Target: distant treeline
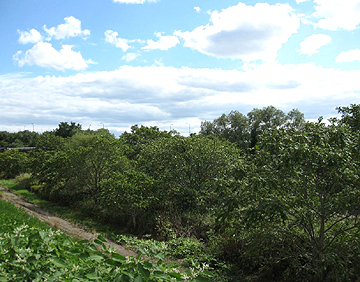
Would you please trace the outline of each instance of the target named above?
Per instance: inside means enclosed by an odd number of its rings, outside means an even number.
[[[229,281],[264,281],[357,281],[360,277],[359,199],[360,195],[360,105],[337,108],[341,117],[324,122],[321,117],[315,122],[305,122],[303,114],[296,109],[286,113],[272,106],[253,110],[246,115],[233,111],[214,120],[202,122],[200,133],[185,137],[174,131],[160,131],[158,127],[132,126],[131,130],[116,138],[105,129],[94,130],[82,130],[80,124],[63,122],[54,131],[41,134],[25,131],[17,133],[0,132],[0,146],[36,146],[36,150],[26,153],[11,150],[0,153],[0,174],[4,177],[14,177],[22,173],[31,174],[32,189],[48,200],[80,209],[100,221],[116,224],[125,231],[140,235],[149,234],[160,240],[184,237],[196,238],[205,243],[212,259],[208,261],[214,269],[225,261],[234,276]]]

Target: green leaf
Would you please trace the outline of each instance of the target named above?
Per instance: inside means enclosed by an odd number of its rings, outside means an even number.
[[[141,277],[148,278],[150,275],[150,271],[144,268],[143,265],[139,264],[137,265],[139,273],[143,276]]]
[[[87,278],[91,280],[96,280],[101,278],[98,276],[97,275],[94,271],[93,273],[90,273],[86,275]]]
[[[102,256],[96,255],[92,255],[89,257],[92,261],[93,260],[97,262],[101,262],[104,258]]]
[[[179,273],[173,272],[169,272],[168,275],[172,277],[181,279],[182,277],[183,276]]]
[[[52,258],[52,260],[55,266],[63,268],[65,268],[67,265],[64,261],[58,258]]]
[[[112,259],[116,261],[126,261],[126,260],[125,256],[123,256],[117,253],[112,253],[111,256]]]

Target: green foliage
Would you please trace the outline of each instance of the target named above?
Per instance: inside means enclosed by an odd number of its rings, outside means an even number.
[[[129,170],[122,173],[116,173],[110,178],[103,181],[103,188],[100,195],[100,202],[103,209],[104,216],[110,220],[116,221],[120,225],[125,227],[133,232],[138,232],[142,233],[151,229],[152,216],[151,209],[156,199],[152,194],[153,180],[145,174],[134,170]]]
[[[245,116],[237,111],[232,111],[227,115],[224,114],[212,122],[206,121],[201,123],[201,127],[200,134],[207,136],[216,136],[234,143],[240,148],[246,151],[250,148],[254,148],[256,146],[259,136],[267,130],[271,130],[273,127],[278,128],[283,126],[287,127],[300,129],[305,123],[304,115],[297,109],[293,109],[287,114],[280,110],[272,106],[268,106],[261,109],[255,108]]]
[[[91,244],[83,241],[78,242],[63,234],[59,231],[52,230],[30,221],[30,217],[15,209],[9,204],[0,201],[0,208],[5,212],[0,214],[3,223],[0,230],[0,281],[42,281],[46,280],[65,281],[87,281],[91,280],[100,281],[178,281],[203,279],[203,281],[210,281],[202,277],[209,277],[208,273],[194,273],[190,271],[181,274],[176,267],[170,267],[165,265],[160,261],[156,263],[145,261],[140,254],[136,257],[125,257],[105,247],[103,238],[99,237]],[[23,218],[27,223],[18,220],[19,217]],[[8,207],[13,213],[6,212]]]
[[[212,213],[213,206],[217,204],[222,183],[224,179],[231,179],[234,168],[239,159],[239,153],[235,147],[226,142],[210,138],[194,136],[187,138],[176,136],[171,138],[158,139],[144,149],[139,156],[139,169],[151,177],[154,181],[153,187],[150,192],[152,198],[157,199],[152,206],[153,210],[157,215],[158,225],[163,228],[168,228],[167,223],[169,221],[177,236],[183,236],[184,229],[182,226],[188,225],[194,217],[195,213],[204,215]]]
[[[4,131],[0,131],[0,148],[3,147],[8,147],[12,148],[17,147],[35,147],[39,138],[39,134],[35,132],[27,131],[29,130],[23,130],[25,131],[21,131],[14,133],[12,133]]]
[[[16,176],[15,180],[17,184],[17,188],[24,189],[28,189],[28,191],[31,187],[31,174],[29,173],[23,173],[17,176]]]
[[[0,175],[5,178],[13,178],[21,173],[23,173],[27,171],[28,165],[28,157],[27,153],[23,152],[19,152],[18,150],[7,150],[1,153],[0,154]]]
[[[297,281],[344,281],[354,279],[355,267],[360,261],[355,251],[359,248],[358,238],[359,230],[359,208],[357,200],[360,196],[359,177],[358,139],[348,128],[333,124],[326,126],[320,121],[316,123],[307,123],[302,130],[289,129],[283,128],[269,132],[262,137],[253,163],[249,168],[247,177],[242,186],[234,189],[231,209],[223,209],[220,220],[227,228],[226,233],[236,238],[233,242],[233,249],[239,250],[232,257],[237,257],[239,263],[257,275],[257,279],[287,280],[295,276]]]
[[[58,128],[54,130],[54,134],[61,137],[66,138],[74,136],[77,132],[81,131],[81,126],[79,123],[77,124],[74,122],[70,122],[70,124],[67,122],[61,122],[58,127]]]
[[[352,130],[356,131],[360,131],[360,104],[351,104],[350,106],[346,107],[338,107],[337,109],[340,114],[341,114],[341,118],[340,123],[349,126]]]
[[[132,160],[136,159],[139,154],[147,145],[160,138],[166,138],[171,137],[172,132],[160,131],[158,127],[154,126],[148,127],[141,125],[141,127],[135,125],[131,127],[131,132],[129,133],[125,131],[120,137],[120,141],[127,147],[126,154],[129,159]]]
[[[41,193],[49,199],[56,199],[60,202],[66,204],[73,203],[90,198],[97,204],[102,190],[102,182],[112,177],[113,174],[127,169],[128,165],[127,159],[123,155],[121,145],[112,135],[108,134],[102,135],[103,131],[91,134],[80,133],[66,140],[49,134],[45,135],[39,143],[39,149],[32,154],[33,160],[32,172],[35,179],[40,183],[44,183]]]

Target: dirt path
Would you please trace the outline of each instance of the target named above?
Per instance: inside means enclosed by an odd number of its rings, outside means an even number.
[[[92,241],[96,238],[96,235],[92,233],[87,231],[80,227],[72,223],[55,216],[43,210],[34,204],[26,201],[17,195],[11,192],[5,188],[0,186],[0,194],[2,194],[1,198],[7,201],[12,203],[16,206],[20,208],[30,215],[35,217],[51,226],[55,228],[60,229],[69,234],[80,239],[84,239]],[[136,256],[136,253],[126,249],[120,245],[110,241],[111,240],[106,239],[107,243],[103,243],[108,247],[111,246],[118,251],[119,254],[126,256]]]

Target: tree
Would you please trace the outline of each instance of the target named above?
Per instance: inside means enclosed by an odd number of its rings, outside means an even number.
[[[90,200],[97,204],[102,190],[102,182],[112,177],[113,174],[120,172],[126,169],[128,165],[127,159],[124,157],[121,143],[110,134],[103,131],[79,133],[66,139],[47,133],[40,139],[37,151],[32,154],[32,170],[34,177],[39,183],[44,185],[41,191],[46,197],[68,204],[80,201]]]
[[[214,136],[237,144],[237,146],[245,151],[256,146],[259,136],[268,130],[285,126],[292,128],[301,128],[305,122],[304,115],[297,109],[293,109],[287,114],[280,110],[272,106],[268,106],[261,109],[255,108],[245,116],[237,111],[231,111],[228,115],[224,114],[214,120],[213,122],[207,121],[202,122],[201,125],[200,134],[206,136]]]
[[[129,133],[125,131],[120,137],[120,141],[128,148],[126,154],[128,158],[132,160],[136,159],[138,155],[142,150],[144,148],[150,143],[160,138],[164,138],[171,137],[172,132],[160,131],[157,126],[153,126],[149,127],[141,125],[141,128],[137,125],[133,125],[131,128],[131,132]]]
[[[214,207],[218,202],[219,195],[226,191],[221,186],[223,178],[229,181],[232,177],[232,171],[235,165],[239,160],[240,154],[236,147],[228,142],[217,139],[200,136],[194,136],[187,138],[180,136],[158,139],[147,146],[143,150],[139,156],[138,165],[138,169],[146,174],[154,180],[151,197],[158,199],[154,208],[154,212],[163,216],[167,216],[173,225],[178,224],[177,231],[182,232],[181,224],[194,219],[200,224],[198,215],[201,214],[204,216],[212,213]]]
[[[258,141],[259,136],[267,130],[271,130],[273,128],[277,128],[285,124],[286,120],[286,116],[284,112],[272,106],[268,106],[261,109],[254,108],[251,112],[248,113],[248,117],[250,125],[250,136],[251,134],[250,148],[254,148]]]
[[[103,181],[109,178],[116,172],[124,171],[128,166],[127,159],[124,157],[121,145],[116,139],[108,135],[88,135],[76,134],[71,140],[68,153],[69,171],[68,176],[73,183],[74,187],[82,188],[86,194],[88,194],[96,204],[97,203],[102,189],[102,181]]]
[[[18,150],[7,150],[1,153],[0,154],[0,175],[5,178],[13,178],[17,176],[22,173],[27,172],[28,164],[28,158],[27,153],[23,152],[19,152]]]
[[[249,148],[249,131],[250,133],[249,120],[244,115],[237,111],[232,111],[227,115],[223,114],[222,116],[216,119],[212,122],[206,121],[201,123],[200,134],[206,136],[214,136],[237,144],[239,148],[243,149],[245,150]]]
[[[81,131],[81,126],[79,123],[77,124],[74,122],[70,122],[70,124],[67,122],[60,122],[57,129],[54,130],[54,132],[56,136],[60,136],[64,138],[72,137],[74,135],[78,132]]]
[[[340,107],[336,108],[341,115],[341,118],[340,123],[343,124],[348,125],[351,129],[355,131],[359,131],[360,129],[360,104],[352,104],[348,107]]]
[[[253,163],[249,168],[247,178],[242,187],[234,191],[233,198],[237,200],[231,211],[222,215],[233,225],[228,225],[243,245],[242,254],[252,254],[251,267],[263,276],[272,275],[270,279],[281,280],[293,279],[300,281],[352,281],[356,275],[360,259],[356,253],[359,248],[359,226],[360,212],[358,200],[360,195],[359,182],[360,167],[358,150],[359,150],[358,136],[345,126],[334,124],[327,126],[320,121],[316,123],[307,123],[302,130],[281,128],[265,133],[260,139]],[[244,255],[238,254],[245,261]]]

